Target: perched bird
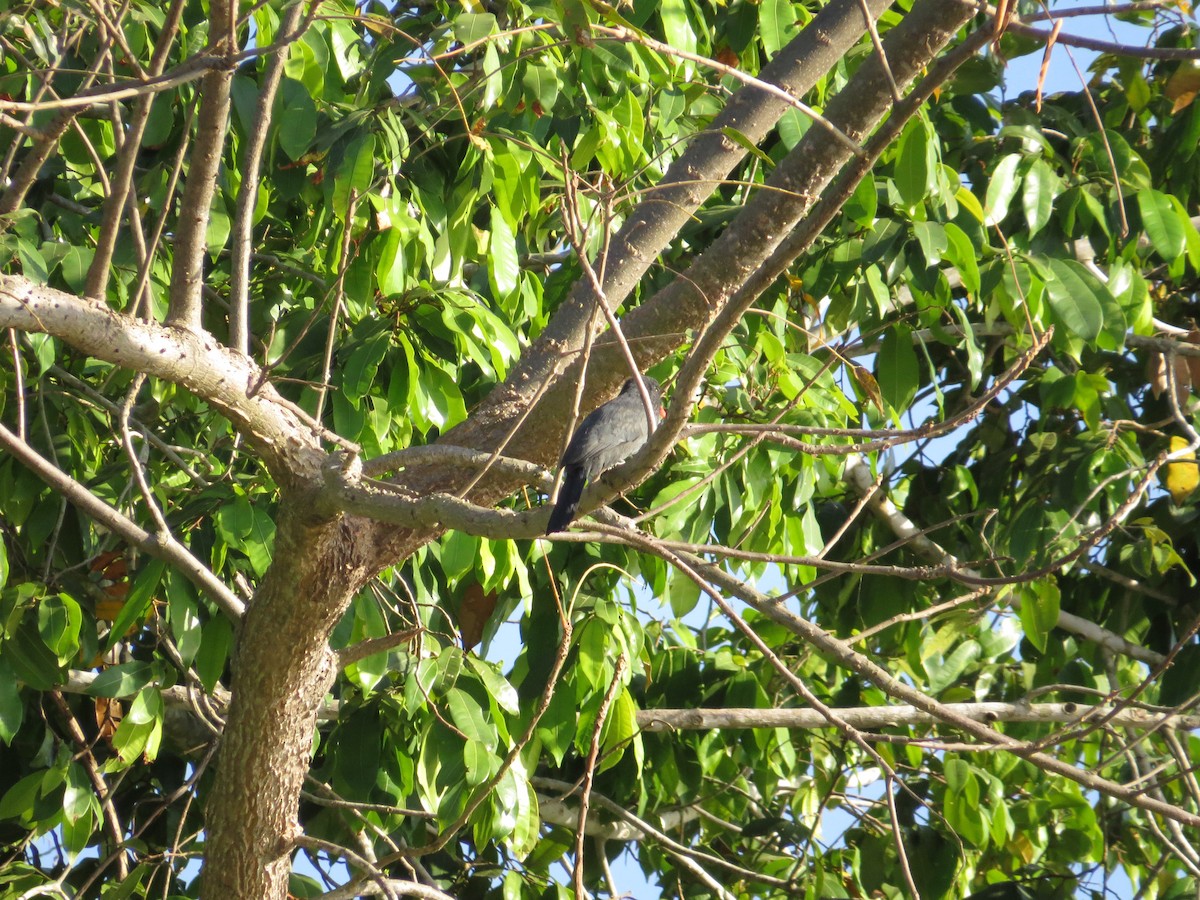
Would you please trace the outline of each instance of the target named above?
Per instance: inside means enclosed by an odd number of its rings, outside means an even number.
[[[546,535],[566,528],[574,518],[585,486],[605,471],[621,463],[640,449],[647,441],[649,433],[645,408],[635,378],[626,381],[617,397],[599,407],[584,418],[572,437],[560,461],[563,477],[556,504],[549,519]],[[655,379],[644,377],[644,382],[657,418],[661,411],[661,387]]]

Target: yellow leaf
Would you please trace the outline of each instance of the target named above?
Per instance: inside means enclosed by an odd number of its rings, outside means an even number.
[[[1196,461],[1195,451],[1188,451],[1181,456],[1166,465],[1165,483],[1174,503],[1181,506],[1194,491],[1200,481],[1200,468]],[[1186,450],[1190,442],[1185,438],[1172,435],[1170,443],[1172,453]]]

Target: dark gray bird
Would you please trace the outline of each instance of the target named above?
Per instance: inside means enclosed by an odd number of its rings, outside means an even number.
[[[546,534],[551,534],[566,528],[574,518],[585,486],[601,474],[636,453],[647,441],[649,432],[644,404],[635,379],[631,378],[626,381],[617,397],[599,407],[584,418],[572,437],[560,462],[563,478],[556,503],[548,523]],[[661,387],[655,379],[644,377],[644,382],[657,418],[661,411]]]

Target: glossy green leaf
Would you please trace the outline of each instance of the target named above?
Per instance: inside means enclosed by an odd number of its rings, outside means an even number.
[[[151,560],[135,578],[129,594],[115,621],[105,646],[106,650],[112,648],[145,618],[166,568],[166,563],[162,560]]]
[[[403,292],[407,285],[408,274],[402,234],[399,228],[394,227],[387,230],[384,234],[378,250],[379,255],[376,269],[379,291],[385,295],[398,294]]]
[[[464,733],[469,740],[476,741],[490,749],[496,746],[495,729],[488,725],[482,709],[472,697],[461,689],[456,687],[448,690],[445,697],[451,718],[457,728]]]
[[[136,660],[114,666],[107,667],[100,672],[87,688],[88,692],[91,696],[113,698],[131,696],[152,683],[159,676],[156,668],[152,663]]]
[[[758,6],[761,41],[768,56],[773,56],[791,41],[797,31],[795,10],[789,0],[764,0]]]
[[[1073,260],[1045,259],[1035,260],[1035,264],[1045,280],[1050,307],[1056,319],[1073,334],[1085,340],[1093,340],[1099,335],[1104,325],[1104,303],[1100,295],[1102,289],[1080,263]]]
[[[512,715],[516,715],[520,712],[519,697],[515,688],[499,673],[489,663],[472,656],[467,658],[468,663],[478,676],[486,689],[490,698],[496,701],[500,708]]]
[[[900,140],[895,167],[895,181],[897,189],[903,201],[910,206],[921,202],[930,192],[935,162],[929,132],[924,122],[918,118],[914,118],[905,129]]]
[[[493,209],[491,215],[491,231],[489,245],[489,265],[488,269],[489,281],[496,297],[507,297],[517,289],[520,271],[514,234],[508,224],[500,214],[499,209]]]
[[[76,822],[92,808],[93,787],[82,765],[73,762],[67,769],[64,798],[64,815],[67,821],[72,823]]]
[[[1143,225],[1155,251],[1166,261],[1171,262],[1183,255],[1186,244],[1186,237],[1182,218],[1175,208],[1168,196],[1156,190],[1148,189],[1137,193],[1137,201]]]
[[[697,49],[696,35],[688,16],[688,7],[684,0],[663,0],[658,5],[666,40],[672,47],[694,53]]]
[[[1019,155],[1011,154],[1001,158],[997,163],[988,181],[984,206],[984,223],[989,226],[999,224],[1007,214],[1009,206],[1020,185],[1018,169],[1021,159]]]
[[[1034,159],[1024,175],[1021,187],[1022,193],[1022,202],[1030,235],[1036,235],[1049,223],[1055,199],[1061,188],[1061,181],[1041,157]]]
[[[913,346],[911,329],[903,325],[895,325],[885,336],[880,348],[877,361],[877,378],[884,402],[889,406],[894,420],[898,421],[915,396],[918,388],[919,368],[916,352]]]
[[[1060,605],[1060,591],[1053,580],[1040,580],[1025,587],[1020,593],[1020,619],[1025,631],[1026,638],[1041,651],[1045,651],[1050,633],[1057,623]]]
[[[351,194],[361,199],[373,182],[376,147],[375,138],[373,134],[361,134],[354,138],[345,149],[335,180],[332,199],[334,214],[344,220],[349,206]]]
[[[60,593],[46,598],[38,605],[38,629],[44,642],[56,654],[61,664],[67,664],[72,660],[79,648],[80,642],[80,630],[82,623],[82,612],[78,603],[67,594]]]
[[[386,331],[381,331],[374,334],[355,347],[345,365],[342,375],[342,389],[347,398],[356,401],[367,395],[371,390],[380,366],[387,354],[391,344],[391,335]]]
[[[4,655],[0,652],[0,741],[9,746],[24,721],[24,704],[16,674],[8,663]]]
[[[286,77],[280,86],[280,95],[284,105],[275,120],[280,147],[294,161],[299,160],[308,150],[317,134],[317,110],[308,90],[303,84]]]
[[[32,622],[27,621],[0,644],[0,652],[18,679],[33,689],[42,691],[50,690],[62,680],[62,669],[55,654],[48,647]]]

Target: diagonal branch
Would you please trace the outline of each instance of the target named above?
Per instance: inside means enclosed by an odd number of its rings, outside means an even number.
[[[291,409],[268,383],[249,396],[249,389],[262,381],[261,370],[249,358],[220,346],[211,337],[140,321],[119,314],[100,301],[81,298],[34,282],[22,276],[0,275],[0,326],[50,334],[94,358],[179,384],[214,406],[245,434],[279,483],[285,486],[307,478],[319,478],[319,468],[325,456],[311,427]]]
[[[1127,707],[1114,713],[1112,707],[1084,705],[1073,703],[978,702],[974,703],[947,703],[942,706],[956,714],[980,723],[1063,723],[1078,725],[1102,718],[1115,725],[1143,730],[1166,728],[1190,730],[1200,727],[1200,716]],[[818,710],[803,708],[761,708],[671,709],[639,709],[636,722],[644,731],[663,732],[691,730],[781,728],[798,729],[818,729],[830,727],[829,719]],[[859,729],[876,729],[939,724],[944,721],[937,716],[911,705],[836,708],[838,717]]]
[[[972,736],[1022,758],[1048,773],[1063,777],[1080,785],[1133,806],[1192,827],[1200,827],[1200,816],[1143,794],[1138,788],[1114,782],[1091,771],[1078,768],[972,718],[961,714],[896,678],[884,668],[843,641],[722,569],[697,557],[681,553],[676,555],[715,585],[741,599],[756,610],[806,641],[828,659],[870,681],[888,695]],[[653,544],[639,534],[637,541],[642,546]]]
[[[272,111],[286,60],[286,51],[282,48],[268,60],[259,91],[258,102],[251,131],[246,137],[240,167],[241,178],[231,239],[232,248],[229,346],[244,353],[249,352],[249,296],[250,264],[253,253],[252,239],[254,214],[261,176],[261,164],[272,119]],[[281,33],[290,37],[300,23],[303,6],[298,2],[287,9],[279,25]]]
[[[148,532],[91,492],[87,487],[71,478],[39,454],[29,444],[0,424],[0,446],[32,471],[47,484],[96,522],[152,556],[163,559],[178,567],[180,571],[202,590],[233,620],[237,621],[244,613],[244,605],[221,581],[182,544],[167,532],[155,535]]]
[[[226,66],[208,72],[203,78],[200,87],[201,103],[197,119],[197,132],[183,194],[176,232],[167,319],[167,324],[195,332],[202,331],[202,306],[203,262],[206,249],[206,237],[228,125],[232,69],[232,6],[235,0],[212,0],[210,12],[212,50],[225,54]]]

